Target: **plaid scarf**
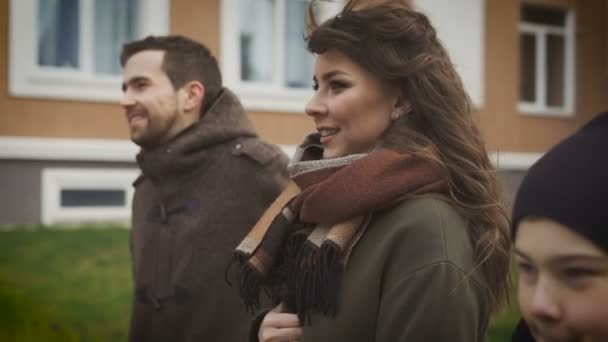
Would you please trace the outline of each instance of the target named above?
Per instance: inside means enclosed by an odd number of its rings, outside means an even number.
[[[403,152],[387,149],[378,149],[368,154],[360,154],[326,160],[322,159],[322,146],[318,142],[318,135],[310,135],[298,149],[289,167],[291,181],[286,188],[266,211],[235,251],[235,262],[239,267],[236,276],[241,295],[248,310],[253,311],[261,306],[259,299],[261,290],[265,290],[275,302],[282,301],[289,311],[297,313],[301,321],[308,321],[312,310],[333,317],[337,309],[337,296],[342,272],[347,262],[351,251],[367,227],[373,211],[390,207],[409,195],[416,195],[432,192],[445,192],[447,188],[447,173],[437,165]]]

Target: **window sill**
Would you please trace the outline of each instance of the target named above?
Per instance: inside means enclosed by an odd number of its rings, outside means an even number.
[[[120,100],[121,96],[120,88],[121,80],[120,76],[110,76],[88,77],[80,75],[70,75],[67,71],[64,76],[57,73],[41,73],[21,78],[11,75],[9,90],[10,96],[17,97],[35,98],[58,99],[76,101],[110,102],[116,103]]]
[[[525,116],[547,118],[565,118],[565,119],[574,117],[574,110],[570,108],[550,107],[544,106],[540,106],[524,103],[518,103],[518,110],[520,115]]]
[[[238,97],[247,111],[262,111],[300,114],[304,113],[305,107],[308,101],[312,98],[313,94],[312,90],[292,90],[265,88],[257,88],[242,86],[230,87]]]

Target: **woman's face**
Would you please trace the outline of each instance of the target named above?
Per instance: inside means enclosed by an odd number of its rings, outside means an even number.
[[[324,146],[323,158],[335,158],[357,153],[364,153],[370,151],[382,133],[389,125],[391,121],[390,116],[392,112],[402,110],[402,105],[398,89],[394,87],[390,87],[368,71],[357,64],[341,52],[334,50],[330,50],[318,56],[316,60],[314,77],[315,87],[315,94],[306,107],[306,113],[314,119],[317,131],[321,134],[321,142]]]
[[[608,341],[608,255],[590,241],[571,230],[553,221],[545,219],[526,219],[520,223],[515,243],[515,252],[519,270],[519,302],[523,316],[538,342],[571,342],[578,341],[591,342]]]

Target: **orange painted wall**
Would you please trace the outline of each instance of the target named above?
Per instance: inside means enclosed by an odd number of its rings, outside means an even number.
[[[123,116],[117,104],[51,100],[9,97],[8,90],[8,58],[9,0],[0,0],[0,136],[23,136],[76,138],[127,138],[127,132]]]
[[[608,109],[608,78],[606,72],[599,72],[606,69],[607,55],[606,2],[602,0],[534,0],[528,2],[546,5],[574,8],[576,12],[576,30],[577,88],[575,116],[571,118],[539,118],[519,115],[517,108],[519,76],[519,39],[518,28],[520,1],[486,0],[486,88],[485,105],[476,116],[490,149],[506,151],[539,152],[544,151],[575,130],[599,111]]]
[[[577,12],[577,79],[576,116],[568,119],[536,118],[522,116],[517,113],[519,54],[519,38],[517,28],[519,20],[519,0],[486,0],[485,66],[485,102],[475,115],[490,149],[506,151],[544,151],[585,122],[595,113],[608,107],[608,5],[605,0],[529,0],[538,3],[573,7]],[[8,0],[0,0],[0,135],[75,138],[95,138],[128,139],[122,112],[117,104],[16,98],[8,97]],[[219,0],[171,0],[171,32],[192,37],[208,45],[214,54],[219,55]],[[313,129],[311,121],[304,114],[249,112],[261,136],[275,143],[284,144],[297,144],[305,134]]]

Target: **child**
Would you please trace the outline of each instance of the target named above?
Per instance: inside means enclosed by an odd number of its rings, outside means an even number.
[[[575,134],[558,144],[531,167],[522,184],[515,200],[512,225],[516,259],[519,270],[519,302],[524,319],[517,328],[512,341],[608,341],[608,112],[599,115]]]

